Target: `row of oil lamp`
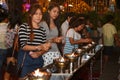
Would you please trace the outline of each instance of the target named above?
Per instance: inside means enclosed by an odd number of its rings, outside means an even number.
[[[96,42],[92,42],[92,43],[82,47],[83,48],[77,49],[75,49],[74,52],[67,54],[63,54],[65,55],[61,57],[54,60],[54,64],[57,68],[57,73],[66,73],[67,70],[67,73],[72,73],[80,67],[83,62],[84,64],[84,61],[89,59],[91,57],[87,55],[90,54],[95,54],[95,50],[94,49],[96,44],[94,43]],[[51,73],[46,71],[47,70],[45,70],[38,69],[33,72],[34,73],[29,74],[27,79],[25,80],[49,80],[51,75]]]
[[[84,62],[83,59],[83,57],[85,61],[85,59],[88,60],[89,58],[88,54],[87,56],[88,53],[93,54],[95,53],[94,50],[95,43],[93,41],[92,43],[85,46],[82,47],[84,48],[79,49],[75,49],[74,52],[68,54],[64,54],[64,57],[60,57],[60,58],[54,60],[54,62],[59,69],[58,70],[59,73],[65,73],[66,67],[68,69],[68,73],[73,73],[76,69],[80,67],[83,62]]]

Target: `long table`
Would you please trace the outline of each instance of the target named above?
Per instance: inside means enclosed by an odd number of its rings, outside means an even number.
[[[90,71],[89,74],[89,80],[93,80],[94,79],[93,74],[93,65],[95,58],[99,57],[100,59],[100,75],[102,72],[102,55],[103,45],[99,44],[101,45],[96,45],[94,48],[90,49],[95,51],[92,51],[92,54],[90,50],[86,52],[83,53],[86,53],[82,55],[81,58],[81,62],[80,66],[75,69],[74,70],[72,73],[67,72],[65,73],[57,73],[55,72],[51,73],[51,77],[50,80],[80,80],[80,78],[81,78],[79,74],[84,70],[85,66],[89,66]],[[87,58],[84,57],[88,56],[87,57]]]
[[[95,45],[89,48],[84,50],[82,53],[82,55],[78,56],[81,58],[77,60],[80,60],[80,62],[79,66],[76,60],[75,64],[77,65],[72,72],[69,72],[69,68],[66,69],[64,73],[56,72],[56,71],[58,67],[56,67],[56,65],[54,63],[47,66],[42,69],[48,70],[46,71],[51,73],[51,75],[50,80],[82,80],[82,76],[81,75],[83,71],[85,71],[86,66],[88,69],[89,67],[89,79],[87,80],[91,80],[95,79],[96,80],[97,78],[98,77],[93,77],[93,71],[94,67],[93,67],[95,59],[98,58],[100,59],[100,74],[102,74],[102,55],[103,45],[102,44],[98,45]],[[25,80],[29,80],[27,77]]]

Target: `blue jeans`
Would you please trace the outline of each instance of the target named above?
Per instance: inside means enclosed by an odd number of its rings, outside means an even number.
[[[0,49],[0,78],[1,78],[2,74],[2,70],[3,62],[5,61],[6,55],[7,50],[5,49]],[[1,79],[0,79],[0,80],[1,80]]]
[[[18,58],[17,62],[18,60],[18,65],[21,66],[22,62],[23,64],[20,76],[21,78],[26,76],[28,74],[32,72],[38,68],[41,68],[42,67],[44,62],[42,56],[41,56],[38,58],[33,58],[29,55],[29,51],[25,51],[21,50],[18,52]],[[25,56],[24,63],[23,62],[23,57]],[[25,54],[26,54],[27,55],[25,55]]]

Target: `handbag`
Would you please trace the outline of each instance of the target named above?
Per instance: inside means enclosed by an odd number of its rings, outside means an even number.
[[[15,38],[19,38],[15,36],[14,44],[12,45],[14,45],[12,53],[12,56],[7,58],[7,64],[5,70],[4,76],[4,80],[10,80],[14,75],[14,79],[16,80],[17,76],[16,78],[17,74],[16,72],[17,70],[17,62],[16,64],[17,61],[14,56],[15,51],[17,44],[18,46],[17,39]],[[11,49],[12,49],[12,48],[11,47]]]
[[[16,48],[17,48],[18,44],[18,36],[15,36],[14,44],[12,45],[14,45],[12,53],[12,56],[8,58],[7,59],[7,63],[8,61],[6,68],[6,72],[7,72],[12,75],[16,75],[17,65],[17,61],[14,56]]]
[[[18,36],[15,37],[14,45],[13,49],[12,56],[8,58],[8,62],[9,61],[6,67],[6,71],[4,76],[5,78],[6,74],[7,71],[7,75],[11,75],[8,77],[9,76],[6,77],[10,79],[7,80],[11,79],[9,78],[11,76],[18,77],[19,77],[20,73],[21,73],[22,67],[23,66],[26,55],[26,54],[25,52],[24,56],[22,60],[22,64],[20,65],[17,64],[17,61],[14,57],[15,51],[17,50],[18,52]]]
[[[11,63],[10,61],[6,68],[6,72],[5,73],[4,78],[8,78],[7,80],[9,80],[11,76],[12,76],[14,80],[16,80],[18,77],[19,79],[19,77],[21,73],[24,62],[26,55],[26,54],[25,52],[23,59],[22,58],[22,63],[23,64],[19,65],[18,64],[11,61]],[[7,71],[7,75],[6,73]],[[6,76],[7,76],[8,77],[6,77]]]

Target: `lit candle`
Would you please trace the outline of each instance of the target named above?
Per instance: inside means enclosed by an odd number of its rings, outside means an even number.
[[[83,46],[83,48],[87,49],[89,47],[87,46]]]
[[[92,45],[93,44],[89,44],[87,45],[91,47]]]
[[[82,52],[82,49],[78,49],[77,52],[80,53]]]
[[[73,53],[72,52],[71,57],[74,57],[76,55]]]
[[[35,80],[45,80],[41,78],[36,78],[38,79],[32,79]]]
[[[36,77],[32,80],[44,80],[43,77],[44,74],[43,73],[39,71],[39,69],[37,69],[36,71],[35,69],[33,76]]]
[[[95,42],[92,42],[92,44],[95,44]]]
[[[60,62],[64,62],[65,61],[63,57],[61,57],[60,60]]]
[[[38,77],[42,77],[44,74],[43,73],[38,70],[40,69],[38,69],[34,71],[35,73],[34,72],[33,76]]]

